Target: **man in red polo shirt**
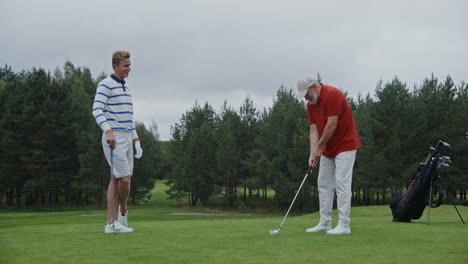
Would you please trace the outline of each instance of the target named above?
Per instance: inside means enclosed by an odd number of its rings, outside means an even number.
[[[318,158],[320,158],[319,171],[317,182],[319,192],[320,212],[320,221],[317,226],[307,229],[306,232],[314,232],[325,231],[329,234],[347,234],[351,233],[349,225],[350,221],[352,172],[357,150],[361,145],[349,105],[344,94],[338,88],[323,84],[312,78],[306,78],[298,82],[298,97],[307,99],[307,110],[310,128],[309,138],[310,142],[310,149],[309,166],[316,168],[318,164]],[[335,190],[337,195],[337,207],[339,215],[338,225],[333,229],[331,229],[333,199]]]

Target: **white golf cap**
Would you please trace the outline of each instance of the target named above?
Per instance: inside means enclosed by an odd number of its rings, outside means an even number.
[[[298,97],[300,98],[304,98],[306,94],[309,87],[318,82],[316,79],[308,77],[306,77],[302,80],[299,80],[297,84],[297,89]]]

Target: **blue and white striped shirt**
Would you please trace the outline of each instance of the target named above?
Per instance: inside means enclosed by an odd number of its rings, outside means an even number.
[[[112,74],[100,82],[97,87],[92,113],[97,123],[104,132],[110,129],[114,131],[126,131],[131,132],[133,140],[134,139],[138,138],[135,128],[133,113],[133,105],[130,90],[125,84],[125,81],[119,79],[114,75]]]

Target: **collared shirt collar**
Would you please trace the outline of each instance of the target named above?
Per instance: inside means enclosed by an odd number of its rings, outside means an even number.
[[[125,82],[126,84],[125,80],[122,80],[118,78],[118,77],[113,74],[111,74],[111,78],[117,82],[122,84],[123,89],[125,92]]]

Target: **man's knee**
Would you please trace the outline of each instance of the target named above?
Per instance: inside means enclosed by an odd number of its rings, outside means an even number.
[[[120,182],[123,184],[130,184],[130,176],[128,176],[120,178]]]

